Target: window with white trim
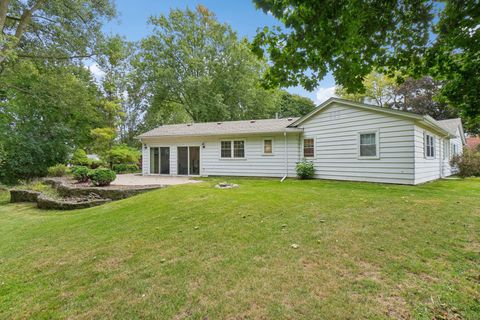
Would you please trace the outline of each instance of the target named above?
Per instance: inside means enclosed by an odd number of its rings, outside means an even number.
[[[457,155],[458,153],[458,146],[455,144],[453,144],[453,155]]]
[[[268,155],[274,154],[273,153],[273,139],[269,138],[267,138],[263,140],[263,154]]]
[[[378,131],[372,131],[370,132],[359,132],[358,137],[359,151],[358,149],[360,159],[361,158],[379,158],[379,150]]]
[[[305,138],[303,141],[303,154],[305,158],[309,158],[314,157],[315,153],[315,139],[311,138]]]
[[[428,158],[434,158],[435,156],[435,137],[429,134],[425,134],[425,139],[424,137],[425,143],[424,142],[425,150],[425,157]]]
[[[224,140],[226,141],[221,141],[221,147],[220,154],[221,158],[244,158],[245,156],[245,141],[243,140]]]

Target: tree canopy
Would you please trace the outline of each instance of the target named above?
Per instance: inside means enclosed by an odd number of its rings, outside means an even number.
[[[254,0],[257,7],[271,14],[284,24],[283,28],[265,28],[259,31],[253,43],[254,50],[260,56],[268,56],[274,64],[266,71],[266,85],[301,85],[309,90],[314,89],[328,72],[332,72],[336,82],[348,93],[365,92],[364,79],[374,70],[390,75],[399,74],[405,78],[411,77],[419,79],[426,75],[444,83],[439,93],[447,103],[457,109],[465,120],[472,123],[480,121],[480,94],[478,88],[480,84],[480,3],[471,0],[455,1],[419,1],[415,0],[395,1],[298,1]]]

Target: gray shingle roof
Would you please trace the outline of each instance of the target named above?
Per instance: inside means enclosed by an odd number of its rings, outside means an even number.
[[[138,138],[169,136],[197,136],[220,135],[245,134],[264,133],[274,133],[288,131],[298,131],[302,129],[291,128],[287,128],[287,126],[299,118],[283,118],[281,119],[270,119],[254,120],[232,121],[197,123],[167,125],[161,126],[138,136]]]
[[[456,132],[459,126],[461,126],[461,119],[459,118],[455,118],[453,119],[441,120],[437,120],[437,121],[441,126],[442,127],[451,134],[456,136]]]

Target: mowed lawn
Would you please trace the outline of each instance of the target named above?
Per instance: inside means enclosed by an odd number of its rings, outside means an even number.
[[[203,183],[171,187],[91,209],[66,212],[40,211],[30,204],[8,204],[8,194],[2,191],[0,199],[0,318],[81,319],[115,318],[120,319],[148,318],[167,319],[299,319],[418,318],[479,319],[480,312],[480,179],[446,180],[418,186],[405,186],[327,181],[233,179],[227,181],[240,184],[239,189],[221,190],[212,187],[220,180],[208,179]]]

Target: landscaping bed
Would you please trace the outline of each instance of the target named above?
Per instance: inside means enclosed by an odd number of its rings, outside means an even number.
[[[143,192],[164,187],[165,186],[110,186],[98,187],[92,186],[88,183],[78,183],[74,180],[67,177],[59,178],[48,178],[18,187],[10,190],[10,202],[36,202],[39,209],[72,210],[86,208],[100,205],[111,201],[123,199],[139,194]]]

